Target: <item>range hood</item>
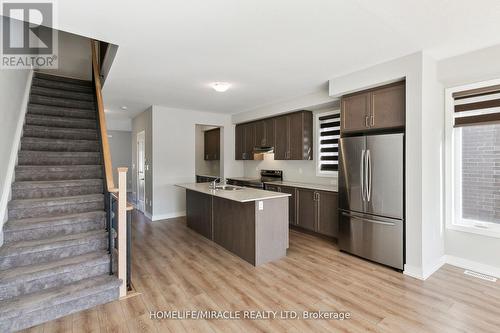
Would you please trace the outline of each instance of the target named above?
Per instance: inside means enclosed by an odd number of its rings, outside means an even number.
[[[253,153],[256,154],[261,154],[274,153],[274,147],[270,146],[255,146],[253,149]]]
[[[274,159],[274,147],[268,146],[255,146],[253,150],[253,159],[255,160]]]

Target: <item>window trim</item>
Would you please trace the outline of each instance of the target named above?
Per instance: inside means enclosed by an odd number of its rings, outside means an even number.
[[[500,225],[486,222],[460,218],[457,222],[457,212],[461,211],[461,177],[456,176],[461,174],[461,163],[455,163],[460,158],[461,152],[457,143],[460,138],[454,128],[454,102],[453,93],[461,91],[487,87],[500,84],[500,79],[486,81],[470,84],[445,89],[445,181],[445,211],[446,229],[453,230],[490,237],[500,238]],[[484,227],[476,226],[480,225]]]
[[[315,112],[314,117],[314,139],[316,147],[314,150],[314,157],[316,173],[316,177],[321,177],[334,178],[338,177],[338,171],[327,171],[321,170],[320,149],[321,151],[320,144],[321,138],[320,133],[320,129],[319,118],[325,116],[336,114],[340,114],[340,108],[336,107],[331,109],[319,112]]]

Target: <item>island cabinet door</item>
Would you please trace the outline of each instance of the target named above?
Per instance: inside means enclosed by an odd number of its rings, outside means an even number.
[[[213,197],[213,214],[214,236],[213,241],[242,258],[251,264],[255,264],[255,202],[250,202],[242,203],[217,197]]]
[[[316,231],[317,207],[315,199],[315,195],[316,191],[308,189],[298,188],[296,189],[297,201],[297,226],[312,231]]]
[[[318,215],[317,228],[318,228],[317,232],[327,236],[333,237],[337,237],[338,229],[338,194],[334,192],[322,191],[316,191],[316,199],[318,212],[317,217]]]
[[[205,237],[212,240],[212,196],[202,193],[194,191],[188,190],[186,192],[186,206],[187,226]]]

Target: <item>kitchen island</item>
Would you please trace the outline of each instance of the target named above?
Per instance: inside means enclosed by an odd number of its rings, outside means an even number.
[[[285,257],[288,246],[288,211],[288,194],[234,186],[220,187],[214,190],[209,187],[209,183],[202,183],[192,184],[178,184],[177,186],[186,189],[186,206],[187,226],[193,230],[223,247],[251,264],[256,266]]]

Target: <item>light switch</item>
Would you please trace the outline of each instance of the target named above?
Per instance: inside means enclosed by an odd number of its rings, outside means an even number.
[[[264,208],[263,201],[258,201],[258,210],[262,211]]]

